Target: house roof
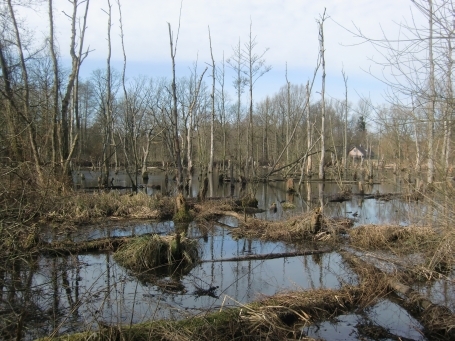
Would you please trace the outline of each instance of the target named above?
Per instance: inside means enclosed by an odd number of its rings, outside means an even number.
[[[350,149],[349,152],[349,153],[355,149],[357,149],[361,154],[366,155],[367,155],[367,151],[360,145],[359,146],[355,146]]]

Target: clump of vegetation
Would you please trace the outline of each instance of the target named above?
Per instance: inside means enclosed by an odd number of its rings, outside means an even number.
[[[317,233],[319,233],[323,227],[323,219],[322,214],[319,208],[318,208],[310,212],[291,218],[286,221],[280,221],[272,222],[259,219],[250,219],[246,222],[243,222],[241,227],[237,228],[232,231],[233,236],[237,238],[257,238],[265,240],[278,241],[292,242],[304,240],[313,239]]]
[[[43,213],[42,218],[43,221],[61,222],[79,224],[83,224],[90,223],[100,218],[111,217],[126,217],[136,219],[162,219],[171,216],[174,210],[174,207],[170,198],[157,196],[153,197],[141,192],[133,195],[122,194],[116,191],[108,192],[80,193],[63,197],[56,202],[53,209]]]
[[[398,248],[403,252],[414,252],[421,249],[436,239],[437,235],[433,228],[428,227],[412,226],[408,227],[389,225],[364,225],[349,231],[350,240],[352,245],[365,249],[388,249],[392,246]]]
[[[215,219],[223,215],[227,211],[233,211],[238,207],[234,204],[232,200],[214,200],[212,201],[207,201],[196,203],[193,208],[197,222],[204,222]]]
[[[281,204],[281,207],[285,210],[289,209],[293,209],[295,208],[295,204],[294,204],[290,202],[285,202]]]
[[[431,227],[409,226],[410,227],[383,225],[379,226],[373,225],[366,225],[350,230],[349,233],[352,245],[365,250],[391,250],[394,255],[412,255],[415,260],[401,261],[401,266],[406,268],[408,275],[417,280],[429,280],[447,275],[453,268],[455,261],[455,256],[453,252],[455,245],[455,236],[451,231],[447,232],[443,235],[438,231]]]
[[[137,237],[127,243],[123,244],[114,254],[115,260],[121,265],[137,273],[141,273],[147,271],[169,266],[182,269],[192,266],[198,259],[198,244],[196,240],[192,240],[185,238],[184,234],[177,234],[174,236],[160,236],[158,235]]]

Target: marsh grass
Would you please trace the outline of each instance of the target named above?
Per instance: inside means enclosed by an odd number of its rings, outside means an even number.
[[[403,253],[415,252],[430,245],[437,240],[438,236],[434,229],[430,227],[414,226],[407,227],[395,225],[363,225],[348,231],[350,238],[351,245],[364,249],[372,250],[396,248]]]
[[[76,224],[86,224],[94,222],[100,218],[113,217],[137,219],[163,219],[172,216],[174,209],[174,205],[171,198],[158,196],[153,197],[141,192],[133,195],[122,194],[116,191],[109,192],[77,193],[62,198],[55,204],[53,209],[43,213],[41,221]]]
[[[110,326],[102,326],[99,331],[85,332],[61,337],[53,339],[70,341],[89,340],[192,340],[210,341],[217,340],[223,341],[238,340],[279,340],[294,339],[311,341],[315,339],[307,337],[303,331],[304,327],[348,312],[353,310],[367,307],[375,303],[380,297],[377,292],[387,295],[384,282],[375,280],[371,283],[365,283],[359,286],[346,285],[338,289],[323,289],[283,292],[273,296],[263,297],[252,303],[244,305],[234,301],[237,307],[229,308],[222,307],[216,312],[208,312],[188,319],[177,321],[162,320],[127,326],[114,325]],[[225,296],[225,302],[231,299]],[[41,341],[49,341],[48,337]]]
[[[281,204],[281,207],[285,210],[294,209],[296,207],[295,204],[294,204],[290,202],[285,202]]]
[[[271,241],[281,241],[293,243],[309,240],[319,240],[322,236],[324,241],[336,241],[338,233],[342,230],[350,227],[353,223],[352,219],[345,218],[335,219],[324,217],[319,208],[297,216],[294,216],[284,221],[265,221],[261,219],[250,219],[242,223],[240,227],[233,229],[232,233],[235,238],[256,238]]]
[[[121,246],[114,254],[114,259],[122,266],[136,273],[143,273],[147,271],[161,269],[168,266],[175,267],[179,267],[182,271],[186,268],[190,268],[198,261],[198,245],[197,241],[186,238],[183,234],[177,234],[174,236],[160,236],[158,235],[137,237]]]

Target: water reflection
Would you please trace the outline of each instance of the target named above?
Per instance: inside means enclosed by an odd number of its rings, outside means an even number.
[[[364,315],[351,314],[338,316],[335,321],[330,321],[324,322],[316,326],[311,326],[304,329],[305,334],[311,337],[337,341],[346,340],[359,340],[383,339],[392,340],[396,339],[417,340],[422,341],[427,340],[419,331],[424,329],[419,323],[402,308],[396,304],[388,300],[384,300],[369,308]]]
[[[188,237],[200,239],[202,262],[193,268],[189,274],[177,277],[171,274],[154,280],[142,281],[117,264],[110,253],[63,256],[58,258],[40,257],[34,260],[9,263],[0,274],[2,311],[12,311],[11,317],[25,316],[27,329],[26,340],[40,336],[98,328],[103,323],[135,323],[157,318],[180,318],[224,305],[250,302],[260,295],[272,295],[283,290],[294,289],[337,288],[344,283],[356,283],[356,276],[343,266],[342,260],[337,253],[264,260],[218,261],[224,258],[235,257],[251,254],[267,254],[293,251],[293,248],[282,243],[273,243],[245,239],[235,240],[231,237],[229,227],[237,227],[237,220],[231,217],[223,217],[210,232],[200,230],[196,223],[178,227],[171,221],[121,224],[83,229],[62,236],[54,230],[45,235],[47,240],[70,239],[74,241],[97,239],[109,236],[130,236],[148,233],[171,234],[178,230],[185,230]],[[340,191],[336,183],[307,182],[294,194],[286,192],[285,183],[281,181],[256,184],[255,191],[259,206],[266,211],[255,216],[269,220],[281,220],[323,206],[326,216],[355,218],[356,224],[381,223],[399,224],[422,223],[422,217],[434,216],[434,211],[420,203],[397,200],[383,201],[367,199],[354,195],[351,200],[343,202],[329,202],[330,196]],[[220,181],[217,173],[209,175],[209,195],[213,197],[239,196],[247,190],[243,184]],[[138,184],[143,186],[141,190],[151,195],[173,191],[174,182],[166,174],[150,172],[147,182]],[[453,302],[453,292],[446,282],[441,282],[439,287],[423,288],[439,302]],[[396,177],[392,182],[365,187],[365,193],[396,193],[403,184]],[[84,171],[84,177],[75,175],[75,184],[81,188],[97,187],[97,173]],[[127,177],[120,173],[114,175],[114,185],[120,187],[131,187]],[[188,186],[188,196],[197,197],[200,183],[195,176]],[[295,204],[295,209],[283,209],[283,203]],[[356,193],[357,184],[352,184],[352,191]],[[25,311],[33,312],[33,316],[22,314]],[[268,209],[274,202],[277,209]]]
[[[280,259],[224,262],[219,259],[250,254],[267,254],[294,250],[282,243],[272,243],[253,240],[234,240],[230,237],[229,229],[216,226],[205,242],[201,242],[201,256],[204,261],[195,267],[189,274],[179,278],[171,276],[159,279],[155,282],[143,282],[115,263],[111,253],[79,255],[55,258],[40,257],[33,272],[24,271],[32,276],[29,288],[34,288],[34,303],[41,315],[40,327],[27,336],[27,340],[39,336],[99,328],[100,323],[134,323],[152,319],[165,318],[180,318],[209,309],[238,302],[247,303],[262,295],[272,295],[285,289],[319,288],[336,288],[341,285],[340,281],[355,282],[356,278],[351,272],[342,266],[342,260],[338,254],[332,253],[315,256],[295,257]],[[187,228],[188,236],[201,236],[196,224],[190,224]],[[206,290],[212,288],[211,295],[205,294],[201,289]],[[9,295],[18,295],[9,288]],[[15,269],[16,275],[25,269]],[[15,275],[11,274],[12,281]]]
[[[295,193],[286,192],[286,185],[284,181],[272,181],[265,183],[258,183],[251,189],[256,195],[258,206],[267,211],[256,215],[259,219],[276,220],[286,219],[294,215],[309,211],[315,207],[322,207],[326,215],[331,216],[356,218],[356,225],[365,224],[377,224],[381,223],[406,225],[411,224],[421,224],[424,216],[427,220],[434,218],[435,212],[418,202],[407,202],[395,199],[387,201],[383,201],[372,199],[366,199],[356,194],[360,191],[357,182],[350,184],[353,195],[352,199],[344,203],[329,202],[330,197],[340,191],[339,184],[335,182],[307,182]],[[237,182],[232,187],[230,182],[225,182],[218,172],[208,173],[208,197],[240,197],[248,192],[247,185]],[[149,178],[144,183],[142,177],[138,178],[140,190],[150,195],[161,193],[174,193],[175,182],[165,173],[158,169],[149,171]],[[390,180],[379,184],[364,185],[363,189],[365,194],[382,193],[398,193],[404,189],[409,190],[409,184],[395,174]],[[99,173],[90,171],[81,171],[73,175],[74,182],[77,187],[83,189],[96,188]],[[126,188],[122,191],[131,191],[131,181],[123,172],[110,174],[114,179],[114,185]],[[193,176],[188,183],[186,193],[188,197],[196,197],[201,187],[200,178]],[[284,210],[281,205],[286,202],[294,204],[296,208]],[[267,209],[274,203],[276,204],[276,212]],[[80,174],[84,174],[84,180],[82,180]]]

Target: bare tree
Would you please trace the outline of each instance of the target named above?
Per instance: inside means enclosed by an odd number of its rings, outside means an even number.
[[[52,116],[52,133],[51,137],[52,153],[52,157],[51,161],[54,168],[57,162],[57,142],[58,138],[57,125],[57,121],[59,101],[59,76],[57,58],[54,45],[54,34],[53,11],[53,4],[52,0],[49,0],[49,24],[50,30],[49,39],[49,43],[52,61],[53,61],[53,69],[54,75],[53,82],[53,104],[54,108]]]
[[[442,60],[447,59],[447,49],[441,48],[453,32],[453,1],[441,0],[413,0],[412,3],[428,24],[424,26],[418,25],[416,19],[410,24],[405,22],[398,25],[399,36],[395,40],[385,36],[380,39],[374,39],[364,36],[360,30],[356,28],[356,32],[352,32],[363,40],[371,43],[379,53],[382,60],[376,59],[377,64],[391,71],[384,74],[381,79],[389,88],[387,95],[390,102],[405,109],[403,113],[410,116],[414,121],[426,123],[427,128],[427,141],[426,148],[420,148],[420,152],[427,158],[427,182],[432,183],[435,177],[437,165],[435,159],[438,144],[436,138],[436,125],[445,121],[441,114],[444,100],[443,91],[438,92],[437,87],[443,85],[437,80],[446,78],[450,73],[447,68],[451,63]],[[418,113],[423,113],[425,117],[419,117]],[[447,128],[444,135],[448,136]],[[418,134],[413,134],[416,138]]]
[[[342,69],[342,74],[345,86],[345,90],[344,109],[344,133],[343,154],[343,161],[344,175],[346,178],[347,174],[347,166],[348,162],[347,160],[348,156],[347,135],[347,127],[348,123],[347,119],[348,111],[348,88],[347,84],[348,78],[345,73]]]
[[[43,184],[44,180],[42,171],[41,170],[41,165],[38,147],[36,141],[36,125],[30,109],[30,88],[29,79],[21,37],[18,24],[15,17],[15,14],[11,0],[7,0],[10,17],[12,22],[15,40],[15,43],[19,57],[19,63],[21,71],[21,77],[23,85],[22,95],[23,97],[23,106],[22,110],[13,98],[13,93],[11,87],[11,80],[9,77],[8,71],[4,71],[4,82],[7,95],[10,106],[14,107],[26,124],[28,136],[35,168],[37,175],[38,183]],[[5,56],[1,53],[2,70],[8,70],[10,65],[7,65]]]
[[[226,118],[226,104],[225,81],[225,68],[224,51],[223,53],[222,67],[217,69],[216,76],[217,74],[217,80],[220,86],[219,95],[219,101],[220,109],[219,107],[221,125],[222,125],[223,142],[222,155],[222,167],[224,171],[226,166],[225,164],[226,156],[226,144],[227,130],[226,123],[227,125]]]
[[[214,157],[214,136],[215,114],[215,90],[216,70],[215,61],[213,56],[211,36],[210,33],[210,27],[208,27],[209,39],[210,48],[210,52],[212,64],[211,63],[212,71],[212,81],[211,104],[211,117],[210,140],[210,156],[208,170],[209,173],[212,173],[213,169]]]
[[[306,95],[305,110],[306,114],[307,130],[307,148],[309,151],[312,145],[312,138],[313,134],[312,129],[313,125],[311,124],[310,117],[310,96],[311,92],[309,86],[309,81],[307,81],[306,88]],[[310,176],[312,172],[312,156],[308,156],[307,158],[307,162],[306,171],[307,176]]]
[[[248,127],[249,133],[249,139],[247,139],[247,164],[251,164],[253,167],[254,153],[254,146],[253,111],[253,89],[255,84],[258,79],[271,70],[271,66],[265,64],[264,56],[269,49],[267,48],[261,53],[258,54],[254,51],[257,45],[256,38],[252,36],[252,22],[250,19],[250,29],[248,42],[244,44],[244,48],[242,50],[242,57],[246,66],[246,70],[243,71],[247,77],[249,89],[249,123]],[[254,173],[254,166],[253,171]]]
[[[327,18],[325,9],[323,14],[318,21],[319,29],[319,36],[320,50],[322,70],[322,78],[321,101],[321,134],[320,132],[321,140],[321,148],[319,168],[319,179],[324,181],[325,177],[324,163],[325,155],[325,79],[326,75],[325,70],[325,57],[324,36],[324,32],[323,27],[324,23]]]
[[[111,76],[112,78],[111,69],[111,29],[112,25],[111,21],[112,15],[112,6],[109,0],[107,0],[108,10],[103,10],[108,16],[107,32],[108,52],[106,63],[105,93],[103,100],[104,104],[103,106],[105,123],[104,121],[103,152],[103,171],[99,182],[103,184],[105,188],[109,186],[109,182],[110,164],[113,151],[111,143],[113,139],[112,124],[113,126],[112,111],[113,110],[112,103],[112,83]]]
[[[233,49],[233,56],[228,59],[227,62],[228,64],[235,73],[235,76],[233,84],[236,91],[237,98],[236,109],[236,115],[237,137],[237,160],[239,167],[242,161],[241,136],[240,121],[241,123],[241,95],[244,91],[247,81],[245,77],[243,76],[244,72],[245,65],[242,53],[240,38],[238,43]]]
[[[171,25],[172,24],[168,23],[169,36],[172,67],[172,81],[171,85],[172,93],[172,108],[171,121],[173,126],[173,130],[174,149],[175,159],[177,170],[177,187],[179,192],[182,193],[183,191],[183,168],[181,158],[180,140],[179,136],[178,113],[177,108],[178,104],[177,99],[176,76],[175,71],[175,55],[176,57],[178,39],[180,27],[181,8],[180,7],[179,23],[177,33],[175,40],[175,47],[174,44],[174,40],[173,33],[171,29]]]
[[[187,148],[188,170],[189,180],[192,181],[192,177],[194,172],[193,163],[193,139],[194,119],[193,115],[195,110],[198,99],[199,93],[204,75],[208,68],[205,68],[197,81],[197,65],[196,63],[194,74],[195,89],[194,93],[191,98],[188,110],[188,117],[189,123],[188,121],[187,144]]]
[[[77,94],[78,84],[78,75],[81,64],[89,52],[88,50],[84,53],[82,52],[84,41],[89,4],[89,0],[80,1],[75,0],[70,1],[73,6],[73,11],[71,15],[65,14],[70,20],[71,24],[70,55],[72,60],[72,65],[66,88],[62,100],[60,113],[62,129],[61,138],[61,162],[63,170],[63,174],[67,174],[70,171],[69,166],[69,162],[74,152],[79,136],[78,132],[74,137],[70,133],[70,124],[73,120],[69,119],[70,104],[71,98],[75,104],[77,120],[77,104],[78,98]],[[56,152],[54,149],[56,145],[56,129],[55,125],[57,117],[58,97],[60,91],[58,62],[54,47],[53,20],[52,0],[49,0],[50,43],[50,50],[53,64],[54,78],[54,113],[53,153],[52,159],[53,163],[56,161]],[[78,44],[79,50],[76,55],[76,33],[77,11],[79,5],[86,3],[81,31]]]
[[[285,74],[286,84],[286,110],[287,114],[286,127],[286,144],[290,144],[290,126],[291,110],[290,89],[291,85],[288,79],[287,68],[287,61],[286,63],[286,70]],[[286,151],[286,162],[288,165],[290,160],[289,157],[289,149],[291,148],[287,148]]]

